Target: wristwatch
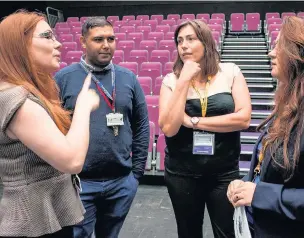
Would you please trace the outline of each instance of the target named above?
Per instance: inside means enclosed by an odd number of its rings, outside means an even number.
[[[200,117],[193,117],[190,119],[193,125],[197,125],[200,119],[198,118]]]

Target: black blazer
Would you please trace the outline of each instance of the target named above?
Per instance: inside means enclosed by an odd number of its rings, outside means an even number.
[[[295,238],[304,237],[304,172],[303,168],[304,158],[304,135],[302,135],[300,146],[300,158],[297,171],[290,181],[284,183],[284,179],[280,179],[280,172],[273,166],[273,162],[269,153],[266,151],[261,171],[260,180],[256,187],[253,198],[252,204],[254,223],[254,237],[266,237]],[[268,127],[267,126],[258,139],[254,148],[251,162],[250,173],[242,180],[253,181],[254,169],[257,163],[257,146],[267,131]]]

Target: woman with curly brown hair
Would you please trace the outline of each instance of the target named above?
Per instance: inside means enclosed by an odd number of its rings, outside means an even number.
[[[274,48],[269,54],[272,65],[271,75],[278,79],[278,88],[275,97],[275,106],[272,113],[258,128],[262,133],[256,144],[253,153],[249,175],[242,180],[235,180],[229,185],[227,193],[228,198],[235,207],[242,206],[246,206],[248,220],[255,237],[303,237],[304,225],[304,118],[304,23],[303,19],[296,17],[288,17],[284,21],[279,35]]]

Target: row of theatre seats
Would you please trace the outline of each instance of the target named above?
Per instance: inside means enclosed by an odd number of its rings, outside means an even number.
[[[270,75],[267,51],[271,49],[271,44],[275,39],[272,32],[276,32],[281,28],[273,28],[273,25],[281,24],[284,17],[294,13],[267,13],[263,22],[258,13],[259,27],[257,33],[245,38],[232,37],[230,29],[231,19],[227,28],[225,14],[201,14],[182,14],[169,14],[165,20],[163,15],[153,15],[123,16],[120,20],[119,16],[110,16],[106,18],[114,24],[117,45],[117,49],[113,58],[113,62],[129,69],[136,74],[146,96],[147,101],[151,133],[148,158],[146,168],[146,174],[163,174],[164,166],[164,158],[165,138],[158,126],[158,97],[163,77],[172,70],[173,62],[177,55],[176,49],[173,37],[176,24],[186,19],[204,19],[209,26],[215,26],[213,38],[217,42],[215,34],[219,35],[218,46],[219,52],[222,56],[221,62],[236,62],[242,70],[251,92],[253,113],[250,128],[241,132],[241,152],[240,165],[241,171],[248,171],[249,163],[254,144],[259,135],[255,130],[256,126],[270,113],[269,106],[273,97],[273,80]],[[79,61],[83,51],[78,40],[81,32],[81,25],[87,17],[77,18],[67,18],[65,23],[57,23],[54,29],[63,45],[62,50],[63,61],[62,67]],[[250,14],[244,14],[244,24],[250,23]],[[246,27],[242,33],[246,33]],[[233,14],[229,17],[233,18]],[[246,53],[242,53],[245,49]]]

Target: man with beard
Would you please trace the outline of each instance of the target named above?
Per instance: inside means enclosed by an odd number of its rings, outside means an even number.
[[[88,19],[83,25],[80,40],[82,46],[86,52],[82,57],[79,63],[72,64],[59,71],[55,76],[59,88],[62,101],[65,108],[74,111],[76,100],[88,72],[92,72],[92,82],[91,87],[97,91],[100,97],[100,108],[91,114],[90,125],[90,143],[84,167],[80,175],[82,190],[80,194],[83,204],[86,210],[84,221],[77,225],[74,230],[75,238],[84,238],[91,237],[95,229],[95,237],[117,237],[129,210],[138,186],[138,179],[143,175],[148,152],[149,136],[149,124],[147,108],[144,94],[134,73],[111,62],[116,47],[114,30],[110,22],[103,18],[94,17]]]

